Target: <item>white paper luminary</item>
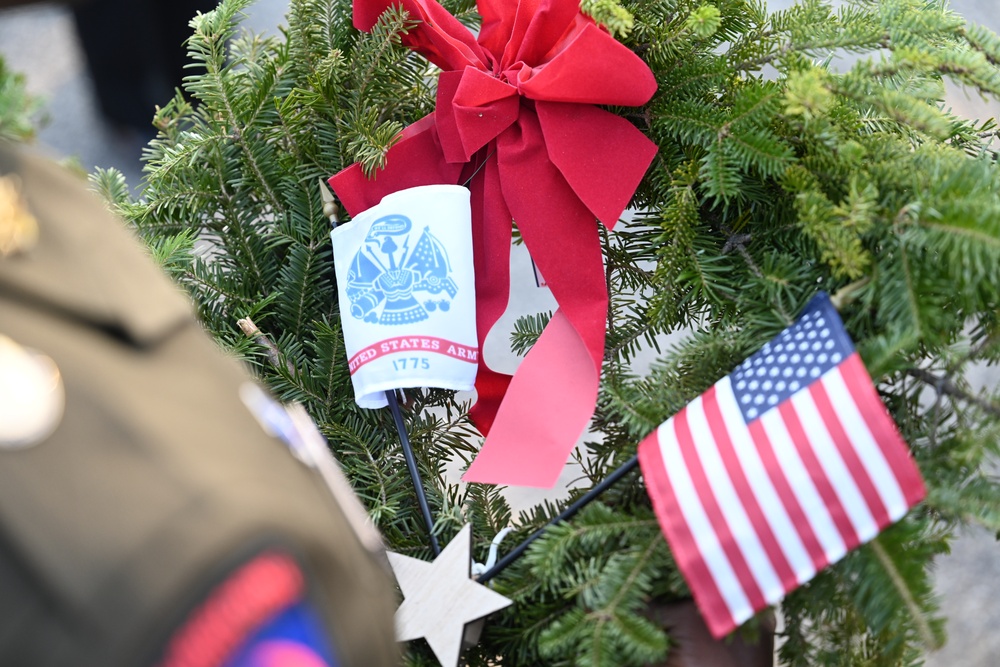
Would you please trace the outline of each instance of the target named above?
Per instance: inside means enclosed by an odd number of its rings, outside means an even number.
[[[383,197],[382,201],[331,232],[341,313],[347,355],[357,403],[366,409],[386,406],[385,390],[407,387],[434,387],[459,390],[472,389],[475,380],[479,353],[476,334],[474,273],[472,250],[470,194],[465,187],[450,185],[429,185],[400,191]]]

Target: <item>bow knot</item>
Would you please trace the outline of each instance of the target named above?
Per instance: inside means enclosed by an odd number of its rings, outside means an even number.
[[[495,77],[480,69],[470,66],[461,71],[442,72],[439,79],[436,112],[438,131],[446,160],[450,162],[468,162],[474,153],[493,140],[518,119],[520,103],[517,88],[499,78]]]

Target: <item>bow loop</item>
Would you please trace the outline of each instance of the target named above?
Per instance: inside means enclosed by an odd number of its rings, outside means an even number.
[[[656,146],[626,120],[594,106],[538,101],[535,106],[549,159],[559,170],[576,195],[594,215],[610,229],[615,225],[630,201],[656,151]],[[588,142],[579,142],[579,136],[588,136]]]
[[[626,106],[637,106],[646,103],[656,90],[656,81],[651,71],[635,54],[592,23],[586,23],[562,42],[549,61],[534,65],[531,76],[519,83],[519,91],[528,98],[547,101]]]

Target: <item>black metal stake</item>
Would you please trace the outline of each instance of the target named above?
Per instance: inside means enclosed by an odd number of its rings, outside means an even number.
[[[478,583],[484,583],[498,574],[523,554],[529,546],[549,528],[563,521],[569,520],[584,507],[595,499],[638,465],[638,456],[635,455],[589,491],[565,509],[561,513],[535,532],[501,559],[490,569],[477,578]]]
[[[434,524],[414,454],[408,437],[396,394],[393,390],[386,390],[385,395],[397,429],[408,470],[415,488],[419,505],[430,537],[432,550],[435,557],[439,555],[441,550],[436,537],[433,532]]]

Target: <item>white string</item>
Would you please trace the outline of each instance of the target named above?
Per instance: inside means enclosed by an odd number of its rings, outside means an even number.
[[[514,528],[508,527],[499,532],[492,541],[489,552],[487,562],[483,564],[473,561],[471,571],[473,580],[493,568],[498,558],[498,550],[501,542]]]

